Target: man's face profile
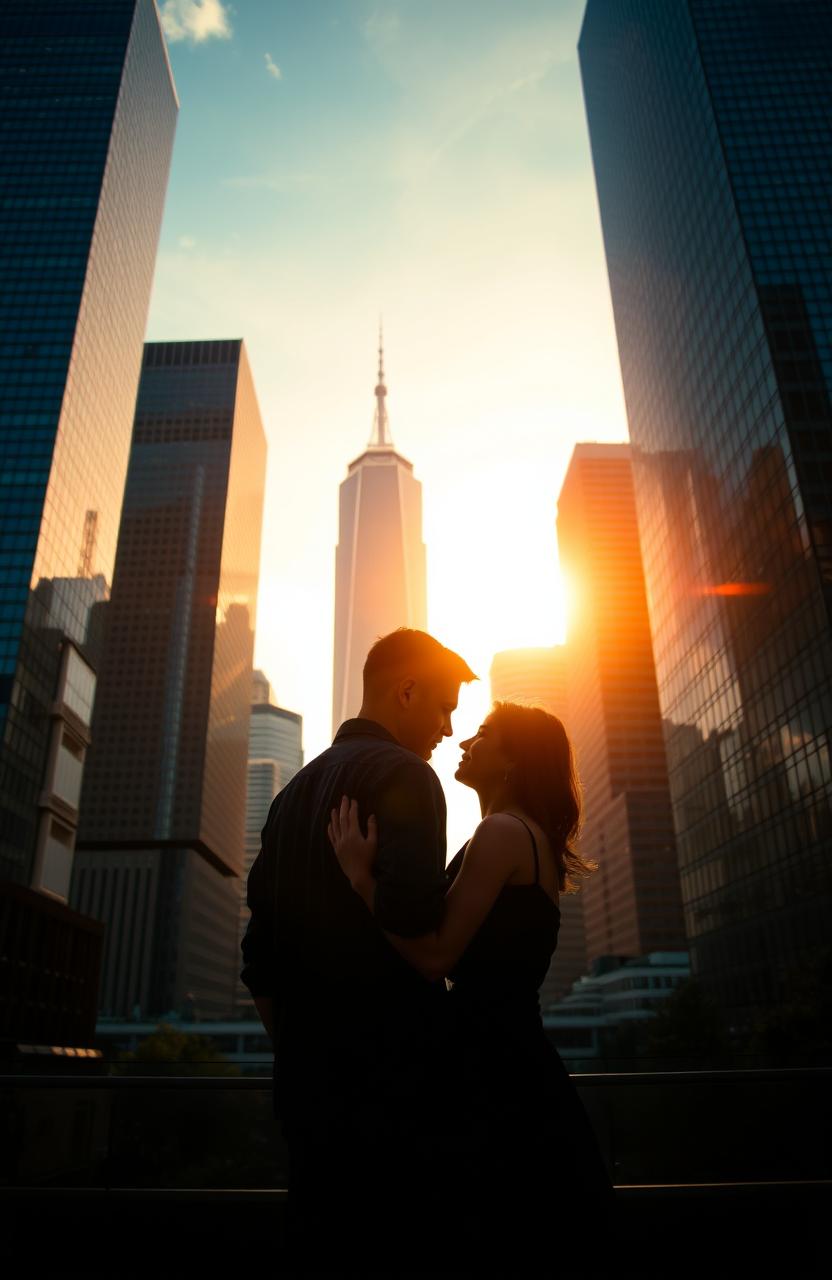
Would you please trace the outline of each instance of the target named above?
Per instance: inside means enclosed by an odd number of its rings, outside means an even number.
[[[452,734],[451,716],[456,709],[460,684],[459,680],[433,676],[421,676],[405,682],[401,688],[402,722],[401,743],[428,761],[434,749],[443,738]]]

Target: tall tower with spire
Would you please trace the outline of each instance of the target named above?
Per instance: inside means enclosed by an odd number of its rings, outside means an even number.
[[[367,651],[377,638],[401,626],[426,629],[426,565],[422,531],[421,483],[414,477],[412,464],[394,449],[389,428],[383,360],[383,334],[379,329],[379,360],[372,436],[365,451],[348,466],[348,473],[340,488],[339,543],[336,552],[333,718],[333,733],[344,720],[356,715],[362,702],[362,670]]]

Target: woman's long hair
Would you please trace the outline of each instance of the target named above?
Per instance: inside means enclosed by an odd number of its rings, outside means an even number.
[[[540,708],[507,702],[496,702],[489,719],[499,734],[501,744],[512,765],[508,778],[512,796],[520,808],[537,822],[547,835],[556,860],[559,892],[575,892],[579,887],[579,880],[597,869],[597,864],[583,858],[573,847],[581,826],[581,790],[571,745],[562,722],[555,716]]]

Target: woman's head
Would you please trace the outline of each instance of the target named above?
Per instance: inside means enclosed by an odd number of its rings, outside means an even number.
[[[579,830],[581,817],[581,794],[571,745],[561,720],[540,708],[504,702],[496,704],[476,735],[462,742],[463,756],[456,774],[458,780],[485,794],[500,794],[507,804],[515,806],[537,822],[547,835],[557,862],[558,879],[560,891],[576,888],[575,878],[589,873],[594,867],[571,848]]]

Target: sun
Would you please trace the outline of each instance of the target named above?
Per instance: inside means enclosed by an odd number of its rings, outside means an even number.
[[[525,495],[508,502],[504,493],[499,503],[489,504],[500,514],[495,518],[478,518],[473,526],[456,511],[450,512],[444,528],[435,528],[428,544],[428,575],[429,629],[444,643],[460,652],[481,677],[485,677],[495,652],[507,649],[548,646],[565,640],[567,600],[558,560],[552,496]]]

